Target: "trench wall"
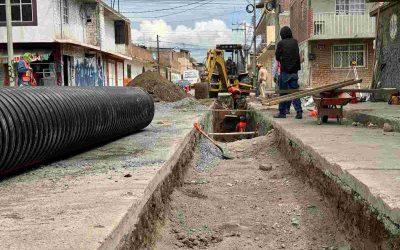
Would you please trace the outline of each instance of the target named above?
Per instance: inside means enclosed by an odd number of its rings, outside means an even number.
[[[115,239],[107,239],[100,249],[112,249],[125,250],[142,249],[152,245],[162,224],[166,217],[166,212],[168,211],[170,202],[170,196],[175,188],[182,185],[185,174],[193,158],[195,148],[200,137],[196,131],[192,130],[185,138],[171,158],[165,163],[151,183],[145,193],[145,197],[140,204],[127,214],[112,236]],[[212,130],[212,117],[211,112],[207,112],[202,118],[200,122],[201,125],[207,132]],[[117,247],[113,247],[114,241],[118,241]]]
[[[254,119],[261,121],[266,124],[261,125],[260,130],[263,131],[273,128],[275,129],[276,142],[279,149],[299,174],[303,178],[320,191],[336,212],[337,219],[340,221],[347,234],[349,240],[355,249],[400,249],[400,236],[399,226],[378,209],[364,199],[361,193],[357,192],[355,188],[349,186],[340,178],[324,171],[330,163],[310,148],[304,145],[297,138],[293,138],[284,128],[272,121],[269,114],[258,111],[252,112]]]

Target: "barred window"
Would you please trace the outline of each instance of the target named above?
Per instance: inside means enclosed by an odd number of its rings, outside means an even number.
[[[333,48],[333,68],[350,68],[352,64],[352,62],[355,62],[356,66],[359,67],[365,67],[366,65],[366,48],[365,44],[353,44],[349,45],[334,45]]]
[[[62,5],[62,10],[63,22],[64,24],[68,24],[69,20],[69,3],[68,1],[70,0],[63,0]]]
[[[366,10],[365,4],[365,0],[336,0],[336,14],[345,15],[357,15],[364,14]]]
[[[12,24],[15,25],[36,25],[37,20],[36,19],[36,0],[11,0],[11,8]],[[5,0],[0,0],[0,26],[5,26],[6,24],[6,11]]]

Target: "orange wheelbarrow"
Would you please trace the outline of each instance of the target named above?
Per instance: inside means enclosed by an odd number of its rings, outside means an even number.
[[[329,118],[336,118],[338,123],[342,125],[343,117],[344,117],[343,112],[343,107],[353,100],[352,96],[346,93],[341,93],[337,94],[333,94],[329,97],[321,97],[324,95],[317,97],[313,97],[315,103],[318,111],[317,121],[320,126],[323,123],[327,123]]]

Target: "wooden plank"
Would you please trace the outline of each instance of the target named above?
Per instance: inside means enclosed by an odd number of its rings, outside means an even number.
[[[361,78],[360,80],[353,80],[347,81],[331,84],[313,89],[303,91],[274,98],[268,100],[262,101],[262,105],[269,106],[275,105],[281,103],[281,102],[290,101],[299,98],[307,96],[309,96],[323,92],[340,88],[341,88],[363,82]]]
[[[253,135],[257,133],[255,132],[235,132],[231,133],[209,133],[210,136],[230,136],[245,135]]]
[[[392,93],[396,93],[400,91],[394,88],[392,89],[338,89],[334,91],[337,93],[349,93],[353,92],[364,93],[388,93],[388,94]]]
[[[299,92],[293,93],[289,95],[282,96],[267,100],[269,101],[272,100],[276,101],[275,100],[286,98],[285,99],[293,95],[296,96],[300,93],[304,93],[312,91],[322,90],[324,90],[320,92],[322,92],[326,90],[324,89],[329,89],[330,90],[333,86],[335,87],[331,89],[341,88],[342,83],[343,84],[346,84],[352,82],[354,82],[354,79],[350,80],[349,80],[337,83],[330,84],[321,86],[311,89],[303,90]],[[345,85],[348,86],[350,85]]]
[[[337,93],[349,93],[353,92],[362,93],[396,93],[400,91],[395,88],[390,88],[386,89],[339,89],[333,90]],[[303,91],[312,90],[310,89],[292,89],[288,90],[283,90],[273,91],[273,93],[278,94],[288,94],[297,93]]]

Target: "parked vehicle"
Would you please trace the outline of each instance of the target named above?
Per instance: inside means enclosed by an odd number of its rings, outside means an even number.
[[[188,80],[179,80],[177,83],[177,85],[186,90],[186,92],[189,92],[191,90],[190,83]]]

